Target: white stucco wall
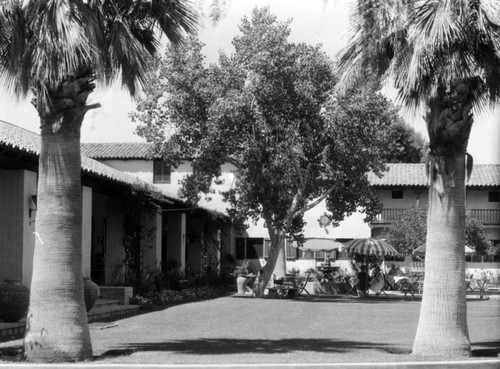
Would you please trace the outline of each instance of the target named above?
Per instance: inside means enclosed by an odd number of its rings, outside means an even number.
[[[411,207],[422,208],[426,208],[428,201],[428,189],[402,189],[403,193],[403,199],[392,199],[392,189],[386,190],[380,190],[380,188],[377,192],[381,198],[386,209],[406,209]],[[393,189],[396,190],[401,190],[399,189]]]
[[[488,194],[489,190],[468,189],[466,195],[466,209],[487,209],[496,210],[500,209],[500,202],[488,202]]]
[[[102,160],[101,162],[111,167],[121,171],[128,174],[135,176],[144,181],[151,183],[153,183],[153,161],[143,160]]]

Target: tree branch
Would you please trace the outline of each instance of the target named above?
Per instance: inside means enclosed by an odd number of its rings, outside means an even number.
[[[332,193],[336,187],[337,186],[333,185],[324,193],[318,198],[312,202],[308,205],[298,211],[293,215],[292,219],[303,214],[307,211],[313,208],[317,205]]]
[[[296,157],[293,153],[292,146],[289,146],[289,153],[293,162],[299,178],[300,185],[303,191],[304,189],[305,191],[305,183],[303,175]]]

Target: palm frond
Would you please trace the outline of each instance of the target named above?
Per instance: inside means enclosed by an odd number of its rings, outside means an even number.
[[[415,111],[422,104],[436,96],[439,86],[450,86],[457,80],[480,81],[485,87],[478,86],[473,95],[475,108],[481,109],[486,106],[484,102],[499,103],[500,92],[500,3],[493,0],[459,1],[445,0],[409,1],[398,4],[393,1],[372,1],[358,1],[358,7],[353,19],[355,32],[348,46],[342,51],[339,62],[339,68],[342,72],[341,84],[354,80],[356,74],[370,73],[379,79],[391,76],[398,91],[399,100],[409,109]],[[401,13],[395,12],[402,7],[404,11]]]
[[[38,33],[32,35],[30,45],[31,58],[36,61],[32,64],[31,78],[50,87],[56,86],[64,77],[72,74],[83,65],[89,65],[92,61],[91,46],[88,42],[83,31],[86,26],[83,22],[73,3],[68,0],[50,0],[45,2],[30,1],[26,8],[26,17],[29,21],[28,27]]]
[[[24,13],[22,10],[22,1],[17,1],[3,2],[0,6],[0,77],[4,83],[4,88],[18,98],[24,97],[29,91],[29,72],[31,68],[31,59],[28,52],[27,35],[28,30]]]
[[[457,10],[457,8],[465,3],[461,1],[439,0],[429,0],[424,2],[421,6],[416,7],[409,22],[414,26],[412,31],[417,33],[419,38],[425,39],[427,43],[434,45],[451,45],[455,39],[464,37],[460,26],[457,23],[455,15],[462,12],[463,9]]]
[[[109,43],[109,53],[113,71],[121,71],[122,84],[129,90],[132,96],[136,93],[137,87],[139,87],[146,75],[146,60],[145,58],[146,50],[134,36],[128,24],[124,19],[116,18],[110,28]]]

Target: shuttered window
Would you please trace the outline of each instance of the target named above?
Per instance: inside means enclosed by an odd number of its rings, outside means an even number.
[[[153,182],[156,183],[163,183],[170,184],[171,182],[171,169],[170,165],[165,162],[161,160],[155,160],[154,163],[154,171]]]

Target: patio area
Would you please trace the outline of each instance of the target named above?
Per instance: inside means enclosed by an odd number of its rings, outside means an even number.
[[[198,364],[207,365],[267,363],[272,364],[382,362],[428,361],[436,359],[415,357],[410,354],[417,325],[420,303],[418,299],[412,301],[394,297],[375,297],[363,299],[334,297],[301,297],[283,300],[228,297],[174,306],[160,311],[150,312],[111,322],[96,322],[90,324],[96,364],[120,363],[125,364]],[[488,300],[468,300],[468,322],[474,357],[466,360],[498,360],[497,356],[500,352],[500,330],[490,328],[500,326],[500,299],[496,296]],[[0,344],[1,360],[16,360],[15,356],[5,355],[20,348],[22,340]]]

